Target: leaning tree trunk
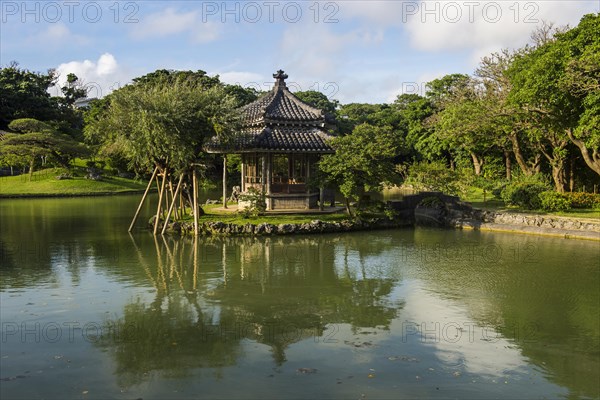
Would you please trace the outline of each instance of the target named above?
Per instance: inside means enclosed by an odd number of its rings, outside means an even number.
[[[568,144],[568,140],[565,138],[558,137],[554,135],[550,135],[549,142],[551,149],[550,153],[543,148],[541,150],[551,166],[552,170],[552,175],[554,182],[556,191],[560,193],[565,193],[566,179],[565,162],[568,157],[568,153],[566,148]]]
[[[504,151],[505,163],[506,178],[509,182],[511,180],[512,174],[512,164],[510,154],[510,152],[506,150]]]
[[[474,171],[476,176],[480,176],[482,172],[483,164],[484,166],[484,161],[483,157],[479,158],[474,152],[470,152],[473,161]]]
[[[578,147],[587,166],[599,175],[600,175],[600,152],[596,149],[592,149],[590,154],[590,149],[587,148],[584,141],[579,139],[574,136],[571,129],[567,129],[566,132],[570,140]]]
[[[31,182],[34,170],[35,163],[35,159],[33,156],[30,162],[29,169],[29,181]]]
[[[561,193],[565,193],[566,178],[564,162],[562,160],[556,165],[552,165],[552,176],[555,184],[555,188],[557,192]]]
[[[352,212],[351,211],[348,197],[344,197],[345,203],[346,211],[349,216],[352,216]]]
[[[575,160],[573,156],[570,160],[569,171],[569,192],[573,192],[574,190],[575,181],[574,176],[574,168]]]
[[[537,153],[531,167],[529,164],[524,155],[517,137],[517,133],[513,132],[510,136],[511,143],[513,152],[515,156],[517,163],[524,174],[528,176],[532,175],[538,172],[539,168],[539,161],[541,156]]]

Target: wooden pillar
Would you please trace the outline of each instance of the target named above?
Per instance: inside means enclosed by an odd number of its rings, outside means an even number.
[[[227,156],[225,153],[223,156],[223,175],[222,179],[223,187],[223,208],[227,210]]]
[[[293,177],[293,155],[291,154],[287,154],[288,166],[288,174],[287,191],[288,195],[290,193],[290,189],[291,181]]]
[[[241,189],[242,193],[246,191],[246,183],[245,185],[246,177],[246,170],[245,155],[242,154],[241,176]]]
[[[267,154],[263,154],[261,158],[261,183],[262,193],[264,194],[266,191],[266,158]]]
[[[324,209],[324,188],[321,186],[319,189],[319,207],[320,211],[323,211]]]
[[[155,167],[152,176],[149,181],[146,189],[138,206],[128,230],[128,232],[131,232],[134,226],[140,212],[143,204],[148,194],[148,193],[158,171],[158,167]]]
[[[267,194],[271,194],[271,190],[272,172],[272,155],[273,154],[269,153],[265,155],[267,161],[266,162],[266,192]]]
[[[166,232],[167,226],[169,222],[171,214],[176,203],[178,194],[179,194],[184,176],[184,174],[181,174],[175,191],[165,219],[165,222],[162,229],[161,234],[162,236]]]
[[[166,183],[168,172],[167,168],[165,167],[163,171],[163,179],[159,195],[157,210],[155,222],[153,232],[154,235],[156,235],[158,230],[159,219],[161,214],[162,203],[166,185]]]
[[[266,194],[269,195],[271,194],[272,170],[272,154],[270,153],[265,154],[266,160]],[[266,202],[267,210],[272,210],[272,202],[271,198],[266,198],[265,200]]]

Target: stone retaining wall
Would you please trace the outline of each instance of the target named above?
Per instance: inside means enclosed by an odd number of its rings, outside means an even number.
[[[267,223],[255,224],[248,223],[243,225],[232,223],[218,222],[205,222],[199,224],[199,234],[205,236],[255,235],[275,235],[328,233],[378,229],[387,229],[414,226],[409,221],[395,220],[380,218],[366,220],[351,220],[336,222],[325,222],[318,220],[314,220],[308,223],[296,224],[271,224]],[[167,231],[171,233],[188,234],[193,234],[194,230],[192,222],[179,223],[180,222],[169,223]]]
[[[469,212],[450,210],[445,217],[444,225],[453,228],[524,233],[560,237],[593,240],[600,241],[600,221],[588,219],[581,219],[553,216],[546,216],[530,214],[515,213],[473,209]]]

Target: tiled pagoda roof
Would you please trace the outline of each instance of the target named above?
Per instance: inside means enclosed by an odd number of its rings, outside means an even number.
[[[323,111],[304,102],[291,93],[285,84],[285,80],[288,76],[281,70],[272,76],[277,79],[272,90],[255,101],[241,108],[243,129],[226,143],[215,138],[208,143],[206,150],[213,153],[230,152],[259,152],[263,151],[276,152],[299,152],[332,153],[333,149],[326,143],[332,137],[325,132],[325,115]]]

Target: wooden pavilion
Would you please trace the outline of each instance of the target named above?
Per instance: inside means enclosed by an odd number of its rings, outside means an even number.
[[[253,188],[264,192],[267,210],[296,209],[316,208],[320,190],[309,185],[310,179],[314,176],[316,164],[321,155],[334,152],[328,142],[332,137],[326,133],[326,117],[323,111],[302,101],[291,93],[284,82],[288,75],[280,70],[273,74],[275,82],[272,90],[255,101],[241,108],[243,128],[228,142],[224,143],[215,138],[206,147],[207,152],[223,154],[225,159],[228,154],[242,154],[241,188],[242,194]],[[224,167],[224,194],[226,188],[225,171]]]

